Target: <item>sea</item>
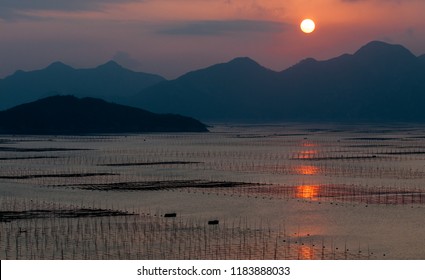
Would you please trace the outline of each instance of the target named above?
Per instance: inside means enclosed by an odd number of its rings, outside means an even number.
[[[386,260],[425,259],[425,126],[418,124],[346,124],[281,123],[277,124],[211,124],[209,133],[168,133],[55,136],[57,135],[0,135],[0,259],[94,259],[98,260],[115,259],[221,259],[277,259],[308,260],[315,259]]]

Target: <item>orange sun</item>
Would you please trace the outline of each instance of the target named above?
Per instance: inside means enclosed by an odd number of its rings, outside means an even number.
[[[312,33],[315,29],[315,24],[313,20],[309,19],[305,19],[301,22],[300,26],[301,30],[305,33]]]

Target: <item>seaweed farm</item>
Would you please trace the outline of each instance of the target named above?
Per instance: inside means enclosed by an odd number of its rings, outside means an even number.
[[[181,133],[125,135],[48,136],[0,136],[0,259],[124,259],[292,259],[343,259],[425,259],[425,135],[425,127],[401,125],[318,125],[281,124],[277,125],[216,125],[207,133]]]

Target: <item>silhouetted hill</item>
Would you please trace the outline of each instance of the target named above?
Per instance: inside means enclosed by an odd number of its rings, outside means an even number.
[[[254,61],[248,58],[236,58],[229,62],[215,65],[201,70],[190,72],[173,81],[165,81],[147,89],[132,101],[133,104],[137,104],[148,107],[153,111],[160,112],[184,112],[189,115],[200,117],[207,119],[223,120],[232,119],[236,116],[247,117],[262,117],[263,111],[258,109],[265,103],[262,94],[265,85],[268,85],[268,90],[271,90],[273,86],[277,84],[278,73],[263,67]]]
[[[417,107],[417,102],[423,102],[422,92],[425,88],[425,81],[422,77],[425,73],[425,69],[414,55],[402,46],[388,44],[380,42],[371,42],[352,55],[347,54],[329,60],[297,65],[281,72],[282,92],[285,92],[285,100],[296,106],[288,106],[285,111],[285,118],[308,119],[344,120],[378,121],[394,120],[405,121],[418,119],[424,119],[421,109]]]
[[[408,50],[402,46],[373,41],[360,48],[357,52],[322,61],[309,58],[279,73],[264,68],[248,58],[242,58],[189,73],[173,81],[166,81],[145,89],[134,98],[133,102],[156,112],[169,112],[187,114],[205,120],[241,120],[272,121],[276,120],[347,121],[425,121],[425,66],[422,59],[415,56]]]
[[[5,134],[85,134],[108,133],[128,133],[151,132],[204,132],[208,131],[205,125],[194,119],[179,115],[165,114],[156,114],[137,108],[109,103],[100,99],[90,98],[84,98],[80,99],[72,96],[53,96],[30,103],[25,104],[0,112],[0,133]]]
[[[413,60],[416,58],[411,52],[401,45],[391,44],[386,43],[379,41],[372,41],[367,44],[359,49],[354,55],[360,60],[371,62],[380,63],[385,62],[389,57],[394,62],[405,62],[409,60]]]
[[[75,69],[60,62],[53,63],[44,69],[40,70],[26,72],[24,71],[17,71],[12,75],[0,81],[0,109],[4,109],[27,102],[36,100],[40,98],[60,94],[70,94],[82,97],[96,97],[105,99],[111,101],[118,101],[125,97],[133,95],[139,92],[143,89],[164,80],[165,79],[157,75],[135,72],[124,68],[112,60],[107,63],[92,69]]]

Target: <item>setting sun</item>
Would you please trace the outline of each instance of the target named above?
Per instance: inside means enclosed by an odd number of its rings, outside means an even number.
[[[315,24],[313,20],[309,19],[305,19],[301,22],[300,26],[301,30],[305,33],[312,33],[315,29]]]

